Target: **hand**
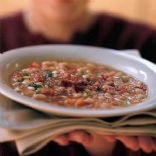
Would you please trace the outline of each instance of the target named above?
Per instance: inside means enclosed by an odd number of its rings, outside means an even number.
[[[140,149],[147,153],[149,153],[156,152],[156,138],[149,137],[145,136],[138,136],[140,137],[134,136],[117,136],[116,139],[120,141],[128,148],[134,151],[140,150]]]
[[[70,141],[74,141],[79,143],[83,145],[92,155],[104,155],[104,153],[111,153],[112,150],[115,145],[116,140],[118,140],[122,142],[126,147],[134,151],[140,150],[140,149],[147,153],[156,152],[156,138],[142,136],[138,137],[130,136],[118,136],[108,135],[92,134],[92,135],[84,131],[78,130],[71,132],[70,133],[66,135],[62,135],[56,138],[55,141],[61,145],[67,145]]]
[[[103,134],[102,138],[100,134],[91,134],[85,131],[81,130],[76,130],[74,131],[73,131],[68,134],[61,135],[55,138],[53,141],[57,142],[59,145],[63,145],[64,146],[68,145],[70,141],[75,142],[82,144],[89,153],[93,156],[107,156],[111,155],[113,150],[115,146],[115,138],[111,136],[104,136]]]

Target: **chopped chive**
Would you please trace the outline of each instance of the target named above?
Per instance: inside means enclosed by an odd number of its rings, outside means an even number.
[[[53,77],[53,75],[52,71],[47,70],[46,72],[45,70],[45,77]]]
[[[42,85],[37,84],[33,83],[28,86],[36,88],[34,89],[37,90],[38,88],[42,88]]]
[[[27,72],[23,73],[23,76],[29,76],[29,73],[25,73]]]
[[[81,72],[80,70],[80,74],[81,76],[85,74],[86,72],[82,70]]]

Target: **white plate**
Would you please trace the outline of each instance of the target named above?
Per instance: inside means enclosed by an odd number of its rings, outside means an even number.
[[[0,93],[13,100],[25,105],[48,113],[66,116],[83,117],[105,117],[123,115],[134,112],[143,111],[151,109],[156,107],[156,66],[152,63],[143,59],[127,54],[122,53],[118,53],[118,51],[114,50],[100,48],[81,46],[59,45],[48,45],[46,46],[38,46],[22,48],[9,51],[1,55],[0,60]],[[104,110],[79,109],[75,108],[67,108],[59,106],[51,105],[45,102],[37,101],[28,97],[20,95],[20,94],[15,92],[9,85],[10,77],[13,71],[20,69],[25,65],[33,61],[39,61],[48,60],[50,59],[85,60],[101,64],[105,64],[111,66],[115,68],[123,71],[129,74],[146,83],[148,86],[149,93],[148,98],[145,102],[135,105],[123,108],[118,109]]]

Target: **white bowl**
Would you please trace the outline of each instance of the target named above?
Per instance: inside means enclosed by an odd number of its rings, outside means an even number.
[[[83,117],[107,117],[114,116],[123,115],[140,111],[144,111],[152,109],[156,106],[156,66],[152,63],[144,59],[129,55],[130,54],[119,53],[115,50],[99,48],[82,46],[58,45],[48,45],[44,46],[27,47],[13,50],[6,52],[0,56],[0,93],[13,100],[25,105],[33,108],[47,113],[66,116]],[[35,100],[25,96],[23,96],[13,90],[10,86],[10,77],[13,71],[20,69],[25,65],[33,61],[39,61],[48,60],[50,59],[54,59],[77,60],[85,60],[97,63],[102,64],[108,65],[125,72],[144,82],[148,85],[148,97],[146,101],[142,103],[123,108],[113,109],[106,109],[95,110],[87,109],[67,108],[59,106],[49,104],[45,102]]]

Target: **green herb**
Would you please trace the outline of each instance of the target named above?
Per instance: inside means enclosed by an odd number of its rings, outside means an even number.
[[[86,74],[87,73],[83,70],[79,72],[81,73],[80,74],[81,76]]]
[[[28,85],[35,88],[36,91],[38,88],[42,88],[42,85],[37,84],[33,83],[32,84]]]
[[[92,83],[93,84],[97,81],[93,79],[89,81]]]
[[[24,72],[23,75],[24,76],[29,76],[29,73]]]
[[[47,70],[46,72],[45,70],[45,77],[53,77],[53,75],[52,71]]]

